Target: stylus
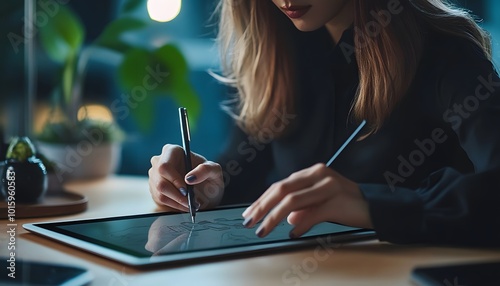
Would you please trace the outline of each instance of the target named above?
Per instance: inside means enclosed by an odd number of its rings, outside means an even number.
[[[351,135],[337,151],[330,159],[326,164],[327,167],[329,167],[340,154],[350,142],[354,139],[364,126],[366,124],[366,120],[363,120],[357,128]]]
[[[192,169],[190,145],[190,134],[188,116],[187,109],[182,106],[179,110],[180,127],[185,158],[185,167],[186,173],[190,172]],[[195,223],[196,210],[195,207],[195,196],[194,191],[192,185],[187,185],[187,190],[188,206],[191,217],[192,223]]]

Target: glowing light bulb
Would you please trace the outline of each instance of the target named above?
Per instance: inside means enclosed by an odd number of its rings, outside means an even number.
[[[173,20],[180,12],[182,4],[182,0],[148,0],[147,5],[148,12],[151,19],[160,22],[167,22]]]

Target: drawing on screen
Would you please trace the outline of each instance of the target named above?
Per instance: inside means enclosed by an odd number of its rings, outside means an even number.
[[[268,238],[258,238],[255,234],[255,226],[249,230],[242,225],[243,218],[238,217],[233,219],[223,218],[218,218],[211,220],[204,220],[194,224],[190,222],[183,222],[178,225],[163,225],[154,229],[150,229],[149,240],[145,248],[158,255],[165,254],[177,251],[183,251],[201,249],[206,249],[246,244],[254,242],[261,242],[278,238],[282,238],[287,238],[287,231],[284,237],[282,232],[279,236],[276,232]],[[279,228],[283,226],[287,223],[283,221],[278,227]]]
[[[102,229],[98,236],[104,237],[106,241],[111,241],[117,245],[134,245],[155,254],[164,254],[168,253],[188,250],[214,248],[215,247],[237,245],[255,242],[261,242],[278,238],[286,238],[288,233],[273,232],[269,237],[263,239],[259,238],[255,235],[255,229],[259,226],[257,225],[250,229],[245,228],[242,224],[244,220],[241,216],[221,218],[205,219],[195,223],[194,224],[188,221],[180,221],[167,216],[163,216],[154,220],[146,219],[140,221],[136,220],[134,224],[122,225],[122,228],[115,225]],[[288,224],[284,221],[278,225],[278,229]]]
[[[225,218],[217,218],[213,220],[203,220],[196,223],[184,222],[174,225],[167,224],[169,221],[160,217],[152,224],[136,226],[130,226],[124,229],[106,232],[106,236],[110,239],[116,241],[117,239],[130,241],[130,242],[144,239],[144,234],[146,234],[153,228],[157,229],[153,232],[162,233],[164,236],[170,234],[174,236],[179,236],[180,234],[192,232],[194,233],[202,231],[213,231],[218,232],[241,229],[244,229],[242,223],[244,219],[238,218],[229,219]]]

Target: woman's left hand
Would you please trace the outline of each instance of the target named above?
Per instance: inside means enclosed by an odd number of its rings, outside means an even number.
[[[264,218],[262,223],[256,232],[257,236],[262,237],[268,235],[286,216],[289,223],[295,227],[290,233],[291,238],[299,237],[316,224],[326,221],[334,222],[355,227],[372,228],[372,224],[369,213],[368,204],[362,195],[357,184],[344,177],[324,164],[317,164],[309,168],[296,172],[287,178],[272,185],[262,196],[243,212],[246,227],[251,227]]]

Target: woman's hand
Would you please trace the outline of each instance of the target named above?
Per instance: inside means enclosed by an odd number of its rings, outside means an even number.
[[[163,147],[162,152],[159,156],[155,156],[151,158],[151,163],[152,167],[149,170],[149,187],[153,200],[160,206],[169,210],[178,210],[188,212],[187,191],[187,184],[194,185],[195,197],[199,208],[203,209],[213,207],[219,204],[222,198],[224,189],[222,170],[219,164],[206,160],[203,156],[193,153],[191,155],[193,167],[192,171],[185,173],[184,152],[181,146],[167,144]]]
[[[295,227],[290,233],[290,237],[294,238],[300,236],[309,230],[314,225],[326,221],[334,222],[357,227],[372,228],[368,205],[361,193],[356,183],[349,180],[323,164],[319,164],[292,174],[287,178],[274,184],[242,214],[245,219],[244,226],[252,227],[263,218],[264,220],[256,232],[259,237],[263,237],[270,233],[278,223],[287,217],[289,223]]]

